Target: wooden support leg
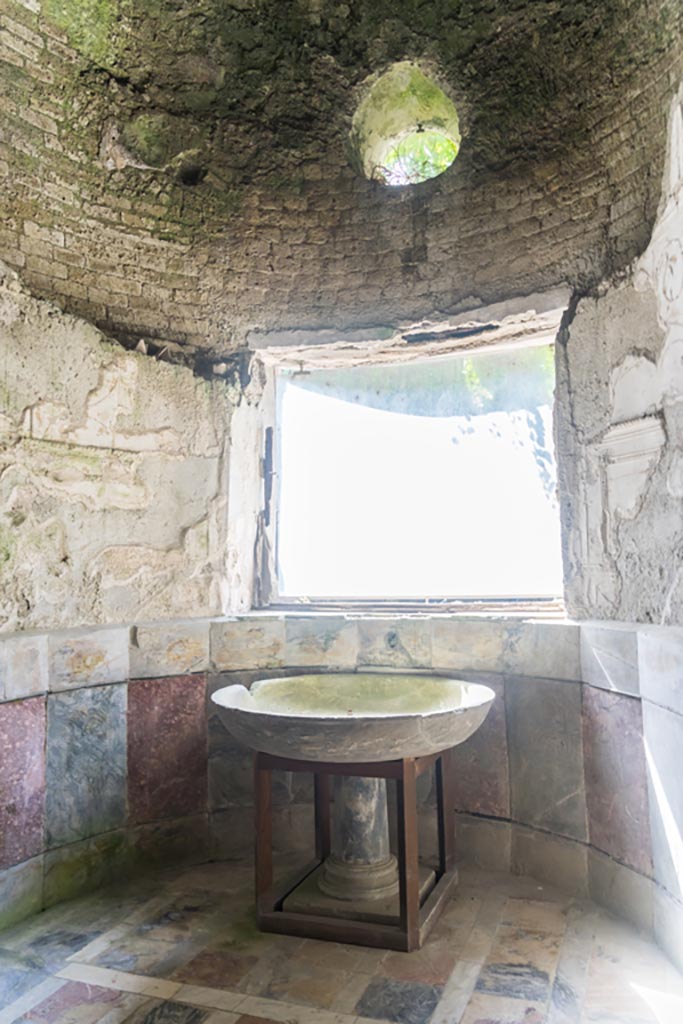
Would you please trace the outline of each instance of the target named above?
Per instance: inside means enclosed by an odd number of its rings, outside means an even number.
[[[442,753],[436,764],[437,814],[438,822],[439,872],[441,876],[455,867],[455,820],[451,750]]]
[[[330,779],[329,775],[317,772],[314,776],[316,853],[317,860],[324,861],[329,854],[331,849],[330,791]]]
[[[402,764],[402,776],[397,781],[398,841],[400,898],[400,917],[401,927],[406,936],[407,952],[419,947],[419,918],[420,910],[419,899],[418,832],[417,819],[416,765],[414,759],[403,759]]]
[[[255,866],[256,906],[257,914],[271,910],[271,896],[273,881],[272,840],[272,771],[261,766],[261,755],[257,752],[254,757],[255,807],[255,823],[256,827],[255,846]]]

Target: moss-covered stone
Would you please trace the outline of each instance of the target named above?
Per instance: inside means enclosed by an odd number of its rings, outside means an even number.
[[[104,66],[114,63],[118,52],[118,27],[121,8],[129,6],[116,0],[43,0],[43,13],[65,32],[72,45],[87,59]]]

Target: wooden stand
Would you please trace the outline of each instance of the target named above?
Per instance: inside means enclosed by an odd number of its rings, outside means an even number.
[[[342,763],[289,760],[260,752],[255,753],[256,841],[255,860],[257,925],[264,931],[405,951],[419,949],[436,921],[457,880],[455,865],[454,803],[451,789],[450,750],[438,754],[376,763]],[[332,775],[393,779],[397,789],[399,893],[400,917],[396,925],[342,919],[306,913],[289,912],[283,909],[284,900],[324,861],[330,851],[330,779]],[[272,838],[272,770],[314,774],[316,859],[275,892],[273,885]],[[439,863],[435,884],[421,907],[419,889],[417,803],[416,782],[419,775],[434,765],[436,770]]]

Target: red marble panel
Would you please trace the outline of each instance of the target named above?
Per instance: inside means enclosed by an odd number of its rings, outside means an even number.
[[[207,810],[207,718],[205,706],[206,677],[202,674],[131,681],[128,692],[128,792],[130,821],[137,823],[198,813]]]
[[[455,806],[458,811],[507,818],[510,814],[510,798],[508,752],[503,678],[497,675],[471,674],[458,676],[482,683],[494,690],[496,697],[482,726],[466,741],[454,749],[452,756],[454,783]]]
[[[45,791],[45,737],[46,727],[45,698],[38,697],[0,705],[0,869],[22,862],[42,852]]]
[[[641,704],[637,699],[585,685],[583,689],[583,733],[586,793],[590,842],[594,846],[640,872],[650,876],[652,870],[646,766],[643,737]]]

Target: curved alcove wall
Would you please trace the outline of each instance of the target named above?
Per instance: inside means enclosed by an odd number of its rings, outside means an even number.
[[[382,618],[254,615],[236,619],[198,620],[56,634],[7,636],[0,641],[5,703],[0,704],[2,776],[13,795],[4,810],[0,908],[4,923],[133,871],[186,860],[231,859],[250,855],[252,840],[251,757],[230,738],[206,698],[220,685],[320,667],[331,670],[372,666],[434,670],[492,685],[498,698],[483,728],[455,752],[454,774],[459,857],[487,868],[525,873],[594,899],[650,933],[680,965],[683,946],[683,791],[677,759],[683,737],[683,702],[676,668],[683,652],[683,630],[607,623],[538,622],[442,617]],[[282,775],[276,785],[276,829],[281,848],[305,847],[311,827],[310,787],[300,778]],[[423,790],[423,848],[429,852],[429,793]],[[95,723],[84,733],[83,716]]]
[[[681,10],[676,0],[612,0],[575,16],[538,1],[509,12],[483,3],[479,18],[450,4],[402,13],[399,5],[361,4],[355,16],[339,7],[286,19],[281,4],[260,8],[209,2],[180,20],[169,13],[163,31],[142,5],[107,0],[94,26],[79,4],[10,0],[3,20],[0,74],[5,128],[0,166],[3,219],[0,253],[37,295],[54,300],[122,339],[164,338],[224,355],[242,344],[251,329],[342,327],[410,322],[566,283],[585,289],[628,265],[646,244],[659,198],[668,98],[681,70]],[[450,94],[462,116],[463,143],[453,168],[418,190],[388,190],[356,173],[346,147],[352,119],[375,77],[398,60],[412,60]]]

